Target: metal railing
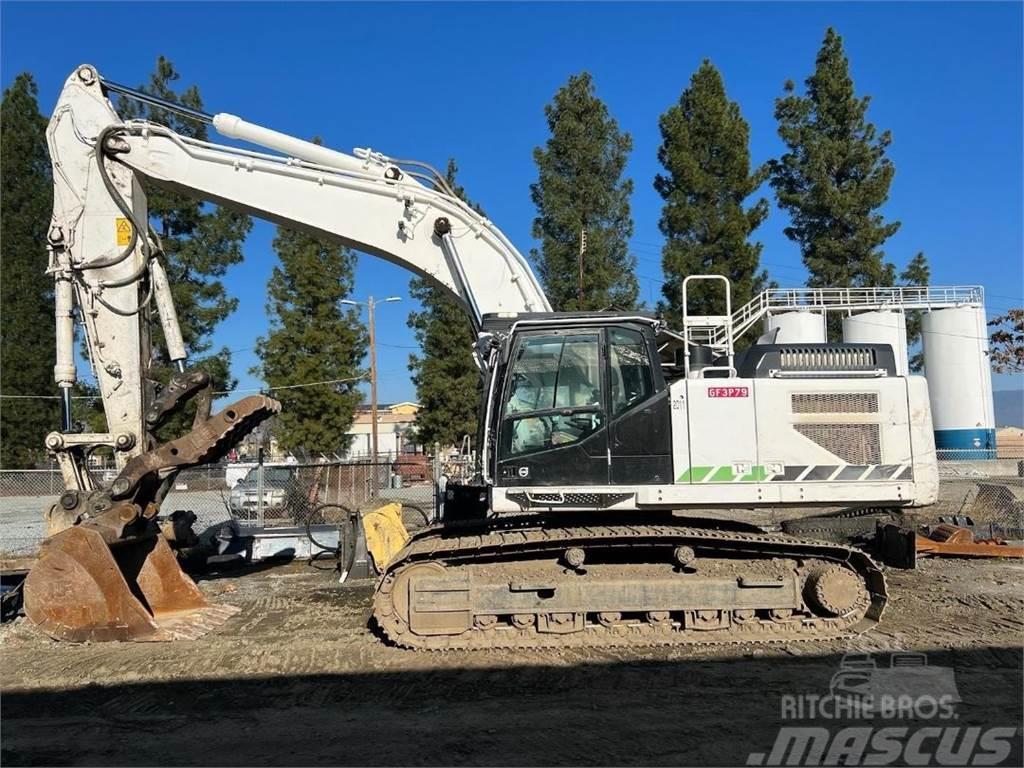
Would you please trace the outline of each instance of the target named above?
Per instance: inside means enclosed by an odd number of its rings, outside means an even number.
[[[982,305],[984,301],[984,289],[980,286],[892,286],[887,287],[833,288],[794,288],[765,290],[733,313],[731,331],[734,339],[740,337],[760,319],[772,311],[814,310],[831,311],[884,309],[927,310],[974,304]],[[707,334],[706,342],[715,345],[725,344],[728,328],[721,327]]]

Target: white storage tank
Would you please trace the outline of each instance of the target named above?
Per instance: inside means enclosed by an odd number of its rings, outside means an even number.
[[[869,343],[890,345],[894,350],[897,374],[903,376],[908,375],[908,351],[905,316],[902,311],[888,310],[876,310],[857,314],[843,318],[843,340],[847,343]]]
[[[820,312],[808,311],[790,311],[766,316],[765,332],[769,333],[778,327],[778,334],[775,339],[775,343],[822,343],[826,341],[826,331],[824,314]]]
[[[923,318],[922,333],[925,363],[937,448],[941,451],[964,451],[962,458],[996,458],[994,415],[987,326],[983,307],[975,305],[939,309],[926,313]],[[956,458],[958,454],[950,453],[949,458]]]

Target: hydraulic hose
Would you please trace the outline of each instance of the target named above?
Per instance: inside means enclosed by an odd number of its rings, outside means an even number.
[[[432,178],[427,177],[443,192],[452,198],[459,199],[448,183],[444,176],[435,168],[431,165],[422,161],[407,159],[397,159],[391,158],[390,162],[399,166],[408,166],[419,167],[427,170]],[[419,178],[424,178],[422,174],[418,174],[414,172],[408,172],[412,175]]]
[[[108,267],[120,264],[132,254],[139,241],[139,233],[143,228],[134,212],[112,182],[104,161],[107,156],[106,143],[109,137],[125,129],[121,126],[108,126],[98,135],[95,145],[98,172],[106,190],[118,208],[130,222],[131,226],[130,240],[124,251],[116,256],[91,262],[77,267],[81,271]],[[147,239],[143,238],[141,245],[144,258],[139,268],[130,275],[114,280],[100,281],[98,285],[99,289],[122,287],[137,282],[151,269],[150,262],[164,252],[159,236],[146,222],[146,230],[158,246],[156,252],[152,250]],[[136,314],[149,305],[153,297],[153,285],[150,279],[145,298],[136,309],[124,310],[109,303],[97,292],[91,292],[94,298],[109,311],[120,316],[130,316]]]
[[[114,306],[105,300],[97,292],[89,291],[92,297],[110,311],[115,314],[126,317],[134,315],[148,306],[153,296],[153,289],[151,281],[146,296],[136,309],[128,310],[124,310]]]
[[[106,189],[118,208],[132,224],[132,230],[130,240],[124,251],[113,257],[102,259],[79,266],[81,270],[104,268],[119,264],[129,257],[138,243],[138,233],[142,231],[133,212],[110,178],[104,162],[107,154],[105,146],[107,140],[111,135],[124,130],[123,126],[113,125],[102,130],[97,137],[94,149],[100,178]],[[144,265],[148,263],[150,256],[150,250],[147,243],[143,239],[142,248],[144,259]]]
[[[356,546],[358,535],[358,515],[347,507],[338,504],[326,503],[314,508],[307,518],[305,523],[306,535],[310,542],[322,551],[311,556],[310,563],[314,562],[318,555],[331,553],[337,561],[336,569],[341,573],[340,581],[344,582],[355,564]],[[314,519],[318,517],[323,518],[323,510],[329,508],[341,510],[347,523],[348,535],[342,536],[343,525],[339,522],[339,541],[337,546],[330,546],[318,541],[313,534],[311,527]]]

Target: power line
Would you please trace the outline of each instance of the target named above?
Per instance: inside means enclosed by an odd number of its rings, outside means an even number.
[[[345,378],[270,387],[241,388],[230,390],[223,390],[213,391],[214,395],[220,396],[238,393],[255,392],[259,393],[302,388],[364,380],[368,375],[364,373],[359,376]],[[0,394],[1,399],[51,399],[60,400],[62,396],[52,395],[18,395]],[[72,399],[83,400],[99,400],[102,396],[73,396]]]
[[[0,394],[0,398],[5,399],[47,399],[62,400],[62,396],[52,395],[16,395]],[[102,398],[99,395],[93,396],[86,396],[72,396],[72,399],[77,400],[97,400]]]
[[[303,388],[307,387],[349,382],[362,380],[366,378],[368,374],[364,373],[356,377],[352,377],[288,385],[282,385],[274,387],[250,388],[229,390],[225,391],[216,391],[212,394],[219,395],[225,395],[246,392],[268,392],[282,390]]]

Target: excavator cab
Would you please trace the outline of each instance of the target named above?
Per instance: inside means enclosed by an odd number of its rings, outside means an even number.
[[[497,408],[496,475],[498,486],[596,486],[671,483],[672,464],[668,390],[655,348],[654,318],[597,313],[583,323],[566,324],[555,314],[550,322],[515,331],[509,341],[504,386]]]

